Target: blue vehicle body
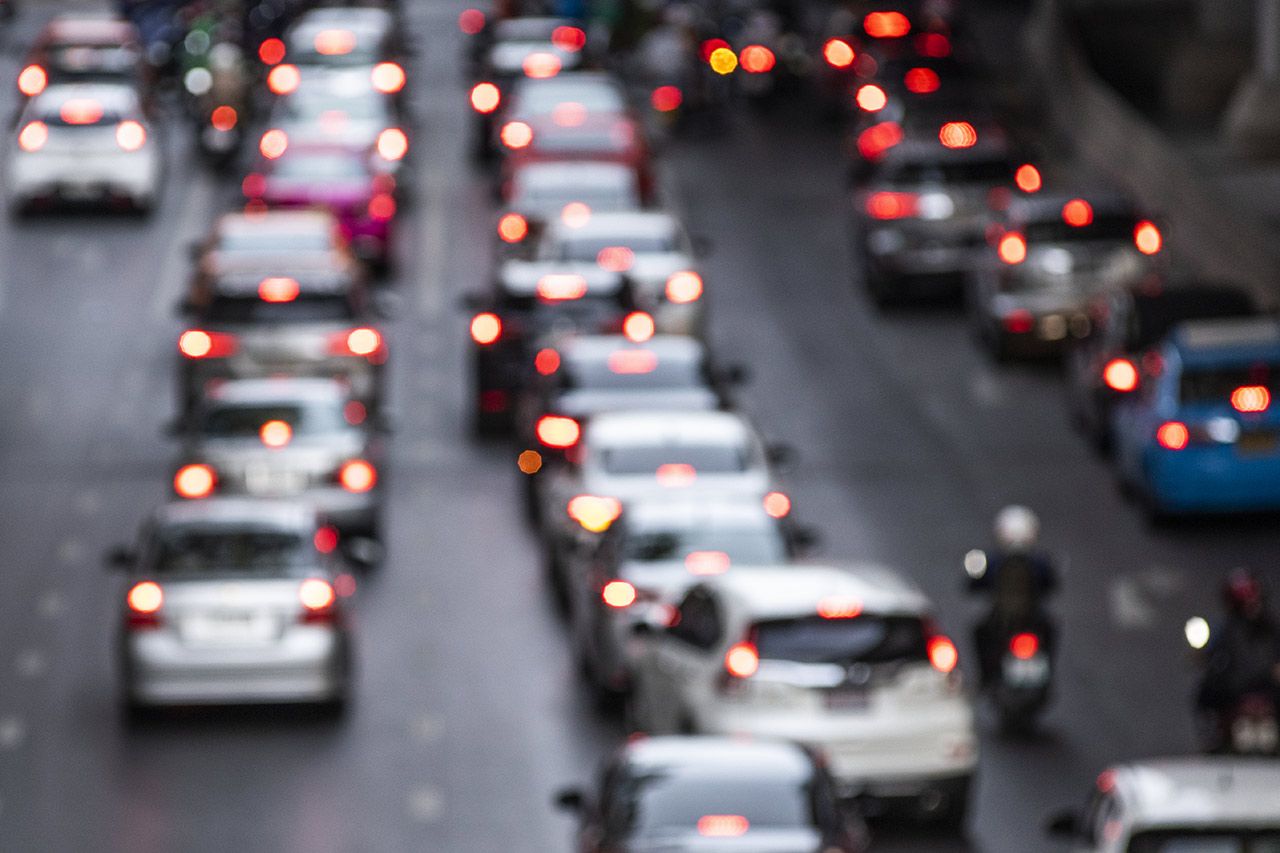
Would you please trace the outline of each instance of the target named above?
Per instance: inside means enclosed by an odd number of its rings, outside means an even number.
[[[1192,322],[1174,330],[1159,349],[1158,370],[1144,372],[1138,391],[1114,409],[1112,425],[1116,439],[1116,459],[1122,481],[1141,495],[1153,514],[1280,510],[1280,324],[1270,319]]]

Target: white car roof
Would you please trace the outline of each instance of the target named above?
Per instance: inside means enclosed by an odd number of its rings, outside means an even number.
[[[697,363],[702,361],[706,354],[705,345],[698,340],[684,335],[664,334],[657,335],[638,345],[622,335],[591,335],[571,336],[557,347],[564,358],[576,362],[606,362],[612,354],[621,350],[645,350],[653,352],[662,363]]]
[[[50,85],[36,97],[32,105],[34,112],[43,114],[56,113],[63,103],[75,99],[95,100],[105,111],[123,115],[139,112],[140,106],[136,91],[130,84],[107,82],[85,83],[60,83]]]
[[[170,502],[161,506],[155,513],[155,520],[162,525],[192,525],[243,526],[255,528],[266,526],[301,529],[314,528],[316,523],[316,510],[311,504],[299,501],[274,500],[236,497],[213,497],[197,501],[186,500]]]
[[[789,742],[713,736],[660,736],[633,739],[625,748],[628,764],[637,769],[724,780],[739,778],[744,774],[750,777],[767,776],[773,779],[807,779],[813,772],[813,762],[799,746]]]
[[[521,167],[516,171],[513,180],[519,188],[532,189],[547,187],[561,188],[567,186],[575,187],[629,190],[635,185],[634,171],[624,164],[590,161],[565,161],[561,162],[534,162]]]
[[[269,210],[261,212],[241,213],[228,213],[219,218],[217,225],[218,232],[226,237],[248,232],[255,234],[268,230],[295,233],[321,232],[327,234],[331,233],[337,222],[331,212],[323,210]]]
[[[640,498],[628,503],[624,510],[624,517],[628,526],[642,530],[665,529],[684,529],[702,526],[743,526],[754,525],[762,527],[778,523],[765,510],[762,502],[755,496],[702,496],[696,500],[675,500],[665,495],[660,498],[650,499]]]
[[[337,379],[322,378],[282,377],[275,378],[226,380],[211,387],[206,396],[212,402],[220,404],[278,404],[317,402],[341,402],[351,396],[347,384]]]
[[[743,416],[734,413],[718,411],[684,411],[662,412],[639,411],[603,413],[592,418],[586,429],[585,444],[594,449],[622,446],[651,446],[657,444],[720,444],[738,446],[748,443],[755,432]]]
[[[1152,760],[1115,767],[1102,775],[1112,774],[1116,794],[1125,805],[1126,817],[1133,830],[1167,827],[1254,826],[1280,827],[1280,764],[1272,759],[1192,756]]]
[[[919,589],[897,572],[875,564],[808,564],[773,568],[761,568],[746,572],[731,572],[708,581],[708,585],[739,601],[750,619],[775,619],[816,615],[820,601],[833,597],[857,599],[866,614],[901,614],[922,615],[929,610],[929,601]]]
[[[667,237],[680,230],[680,223],[674,215],[664,211],[627,211],[623,212],[601,212],[595,214],[584,224],[571,228],[558,220],[552,223],[550,230],[557,240],[571,236],[580,239],[610,239],[620,235],[633,238]]]

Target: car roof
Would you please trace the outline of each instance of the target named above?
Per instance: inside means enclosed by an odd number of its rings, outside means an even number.
[[[390,29],[394,22],[389,10],[373,7],[322,7],[309,10],[300,17],[290,30],[289,40],[307,36],[314,38],[316,33],[332,29],[353,31],[358,38],[373,38]]]
[[[228,236],[250,232],[256,233],[266,230],[293,233],[306,233],[316,231],[331,233],[337,222],[331,212],[312,209],[310,210],[274,210],[247,212],[233,212],[224,214],[218,219],[217,228],[219,234]]]
[[[345,401],[350,395],[348,386],[340,380],[327,378],[273,377],[275,378],[226,380],[212,385],[205,395],[210,402],[221,404],[258,404],[330,402]]]
[[[1197,357],[1227,356],[1245,359],[1256,358],[1280,358],[1280,322],[1269,317],[1193,321],[1180,324],[1170,334],[1169,340],[1186,361],[1195,361]]]
[[[592,417],[585,430],[585,443],[591,447],[628,446],[652,446],[656,444],[682,444],[705,443],[739,445],[746,443],[755,432],[742,415],[721,411],[633,411],[608,412]]]
[[[51,83],[46,89],[35,97],[32,107],[34,111],[41,113],[55,111],[68,101],[75,99],[83,99],[97,101],[105,112],[128,113],[139,110],[140,104],[136,89],[131,84],[110,82]]]
[[[624,527],[641,529],[685,529],[703,526],[728,526],[750,524],[772,525],[777,523],[765,510],[762,502],[755,496],[736,496],[726,495],[713,497],[703,496],[696,500],[673,499],[665,495],[660,499],[639,499],[629,502],[623,510]]]
[[[561,26],[574,26],[575,22],[569,18],[531,16],[504,19],[496,22],[492,30],[493,38],[497,41],[549,41],[554,30]]]
[[[1115,794],[1126,804],[1131,824],[1136,828],[1245,825],[1280,826],[1280,764],[1271,759],[1204,756],[1190,756],[1150,760],[1117,766],[1101,775],[1100,782],[1113,781]]]
[[[572,227],[558,221],[551,223],[551,229],[560,237],[574,236],[581,238],[610,238],[620,234],[636,237],[666,237],[679,229],[679,220],[671,213],[664,211],[625,211],[621,212],[602,212],[593,214],[585,224]]]
[[[519,167],[513,177],[514,182],[523,188],[561,187],[565,186],[591,188],[617,188],[628,189],[636,183],[634,171],[625,164],[596,161],[570,161],[532,162]]]
[[[687,777],[738,779],[745,775],[802,780],[810,778],[814,772],[814,762],[800,746],[789,742],[737,737],[705,736],[644,736],[630,740],[622,750],[624,761],[631,771],[672,773]]]
[[[621,273],[605,270],[591,262],[539,261],[509,260],[502,264],[497,273],[497,280],[502,290],[513,296],[536,296],[539,280],[548,275],[573,275],[581,277],[586,283],[588,295],[611,295],[621,291],[625,282],[625,276]]]
[[[317,515],[313,506],[304,502],[232,497],[213,497],[201,500],[170,501],[156,510],[153,517],[159,526],[177,525],[244,526],[259,528],[265,526],[304,530],[316,527]]]
[[[571,90],[580,90],[585,87],[606,88],[621,95],[621,87],[616,78],[608,72],[591,70],[575,70],[565,71],[551,77],[541,78],[523,77],[516,81],[512,91],[514,96],[519,97],[525,88],[536,88],[546,90],[557,88]]]
[[[51,43],[73,44],[118,45],[137,40],[138,34],[133,24],[110,12],[78,12],[61,14],[50,20],[41,36]]]
[[[642,343],[636,343],[621,335],[586,335],[570,337],[556,347],[565,360],[579,362],[606,362],[613,353],[621,350],[647,350],[653,352],[661,363],[683,362],[690,363],[700,362],[706,356],[706,348],[699,340],[684,335],[662,334],[651,337]]]
[[[803,617],[815,615],[820,602],[831,597],[851,597],[861,602],[863,614],[900,614],[923,615],[929,608],[929,601],[920,590],[897,572],[879,565],[854,563],[831,564],[825,563],[762,568],[746,572],[729,572],[704,583],[740,602],[752,620],[768,620]]]

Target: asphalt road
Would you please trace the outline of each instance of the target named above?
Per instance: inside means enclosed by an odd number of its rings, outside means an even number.
[[[0,799],[0,849],[7,851],[550,851],[570,849],[571,822],[549,807],[558,786],[587,780],[597,759],[623,734],[619,722],[597,716],[569,661],[566,637],[544,590],[535,543],[519,520],[514,449],[474,444],[465,434],[465,319],[457,297],[482,286],[488,271],[493,202],[486,182],[467,165],[464,90],[458,75],[457,1],[411,5],[410,23],[423,41],[416,66],[418,200],[402,221],[400,270],[391,285],[403,295],[402,317],[391,325],[395,419],[386,566],[361,582],[356,603],[358,674],[354,711],[340,723],[293,711],[183,713],[131,730],[118,714],[111,640],[122,582],[99,566],[103,549],[130,538],[145,512],[164,496],[174,448],[161,431],[172,410],[172,358],[179,322],[171,309],[187,276],[188,246],[235,197],[236,180],[203,174],[175,126],[165,203],[150,220],[83,215],[0,222]],[[827,555],[880,560],[908,572],[936,599],[944,626],[962,640],[977,611],[961,594],[960,556],[984,541],[993,511],[1009,501],[1026,502],[1042,514],[1046,542],[1065,562],[1059,691],[1041,737],[1012,741],[987,731],[968,843],[889,824],[877,828],[878,850],[1014,853],[1051,849],[1039,831],[1046,813],[1080,800],[1094,774],[1109,761],[1192,749],[1187,695],[1193,673],[1182,652],[1181,625],[1187,616],[1213,610],[1218,578],[1234,564],[1251,564],[1280,582],[1275,519],[1152,532],[1118,494],[1107,469],[1070,430],[1053,368],[994,368],[974,346],[960,318],[945,310],[877,315],[854,283],[837,134],[797,106],[766,113],[742,110],[721,136],[674,141],[665,148],[665,178],[694,230],[715,246],[705,263],[715,343],[725,359],[749,363],[755,376],[741,397],[769,437],[792,443],[802,456],[791,478],[798,516],[822,528]],[[12,79],[19,55],[47,11],[32,8],[8,32],[0,79]]]

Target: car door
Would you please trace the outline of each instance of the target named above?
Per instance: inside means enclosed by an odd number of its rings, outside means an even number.
[[[723,631],[723,621],[720,607],[711,592],[704,587],[695,587],[687,595],[678,610],[675,623],[664,632],[654,650],[652,665],[654,722],[659,731],[673,731],[696,730],[697,714],[709,702],[718,660],[716,654]]]

